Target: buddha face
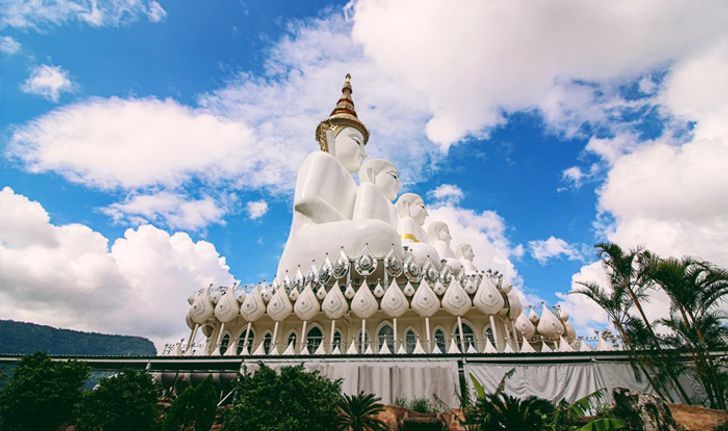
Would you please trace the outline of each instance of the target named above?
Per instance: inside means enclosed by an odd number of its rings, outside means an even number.
[[[393,201],[397,196],[400,190],[400,183],[397,169],[392,166],[388,166],[377,174],[374,180],[375,184],[390,201]]]
[[[449,244],[452,238],[450,234],[449,229],[446,225],[439,231],[438,235],[439,239]]]
[[[347,127],[338,134],[335,139],[335,155],[337,159],[351,174],[358,171],[363,161],[366,157],[366,153],[364,149],[364,136],[356,129],[351,127]]]
[[[465,245],[462,250],[464,259],[471,261],[474,259],[474,253],[471,245]]]
[[[422,226],[429,214],[426,209],[424,203],[420,198],[412,203],[409,207],[409,216],[413,218],[420,226]]]

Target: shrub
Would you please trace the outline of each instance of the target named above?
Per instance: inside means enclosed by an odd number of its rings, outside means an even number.
[[[411,401],[410,405],[410,409],[416,412],[428,414],[437,412],[437,410],[433,404],[428,399],[424,398],[416,398]]]
[[[338,406],[339,416],[337,422],[338,430],[355,431],[387,431],[389,428],[387,424],[377,418],[377,415],[383,411],[384,406],[379,401],[381,399],[372,394],[367,394],[361,392],[357,395],[351,396],[347,395],[343,395],[339,401]]]
[[[157,393],[150,376],[145,371],[126,369],[113,376],[101,379],[98,385],[95,389],[84,394],[77,409],[76,421],[77,431],[114,431],[137,430],[154,430],[159,429],[159,421],[160,411],[157,405]]]
[[[166,431],[178,431],[181,429],[192,429],[195,431],[209,431],[213,424],[217,410],[218,394],[211,376],[196,386],[187,387],[173,402],[165,420],[163,430]]]
[[[57,427],[68,424],[71,420],[74,406],[80,398],[83,385],[90,371],[86,365],[73,361],[65,362],[53,361],[44,353],[37,353],[22,358],[12,377],[0,394],[0,416],[2,420],[2,429],[8,431],[21,430],[54,431]]]
[[[240,376],[236,385],[236,393],[232,408],[225,414],[224,431],[306,431],[310,430],[325,431],[334,430],[337,418],[337,404],[340,394],[340,380],[331,381],[320,375],[318,371],[310,372],[304,371],[303,365],[282,367],[279,373],[261,363],[258,371],[253,374],[246,371]]]

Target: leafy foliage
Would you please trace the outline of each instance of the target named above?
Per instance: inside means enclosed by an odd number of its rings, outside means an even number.
[[[210,376],[198,385],[187,387],[174,401],[166,417],[163,428],[164,431],[178,431],[181,429],[191,429],[195,431],[209,431],[213,424],[217,410],[218,396],[215,385]]]
[[[361,392],[357,395],[351,396],[344,394],[339,401],[337,408],[338,408],[339,416],[337,422],[338,429],[348,431],[385,431],[389,429],[387,425],[376,417],[379,413],[383,411],[383,405],[379,403],[380,399],[371,394],[367,394]]]
[[[7,431],[24,430],[51,431],[70,422],[74,406],[81,396],[82,387],[88,376],[89,371],[86,365],[72,361],[67,362],[53,361],[45,354],[38,353],[22,358],[7,386],[0,393],[0,416],[2,423],[2,429]]]
[[[91,333],[65,329],[59,329],[48,326],[7,320],[0,320],[0,353],[17,354],[30,354],[41,351],[50,354],[81,355],[119,355],[123,356],[138,355],[156,355],[156,350],[152,342],[146,338],[140,337]]]
[[[474,431],[521,430],[526,431],[613,431],[625,428],[624,421],[607,416],[587,419],[588,412],[596,409],[603,404],[603,393],[598,391],[572,403],[562,400],[556,405],[546,400],[533,396],[522,399],[515,398],[504,393],[505,383],[514,373],[516,369],[511,369],[504,376],[494,393],[488,394],[474,375],[470,375],[476,394],[477,399],[475,404],[465,409],[467,430]]]
[[[301,431],[314,430],[327,431],[336,429],[337,413],[341,381],[331,381],[320,375],[318,371],[310,372],[304,371],[303,365],[282,367],[279,373],[261,363],[258,371],[253,374],[246,371],[239,378],[235,388],[236,393],[232,408],[226,413],[224,421],[224,431]]]
[[[553,404],[546,400],[533,396],[528,397],[523,400],[501,393],[499,394],[486,394],[484,399],[479,398],[467,418],[466,422],[470,430],[487,431],[512,430],[535,431],[543,431],[548,423],[548,419],[554,410]]]
[[[439,412],[438,406],[433,402],[425,398],[416,398],[412,400],[408,400],[405,398],[398,398],[394,401],[394,405],[403,408],[411,410],[416,412],[428,414],[435,413]]]
[[[144,371],[127,369],[111,377],[102,379],[94,390],[86,392],[79,403],[76,418],[77,431],[114,431],[137,430],[154,430],[159,429],[159,420],[160,412],[157,406],[157,395],[156,390],[149,374]]]

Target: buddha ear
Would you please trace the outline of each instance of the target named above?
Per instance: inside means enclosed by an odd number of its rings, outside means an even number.
[[[375,184],[375,179],[374,172],[373,168],[366,168],[367,175],[373,184],[374,182]]]
[[[335,157],[335,135],[333,130],[331,126],[326,129],[326,138],[329,155],[330,154]]]

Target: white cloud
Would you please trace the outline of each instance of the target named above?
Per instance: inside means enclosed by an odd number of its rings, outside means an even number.
[[[550,259],[563,256],[571,260],[583,260],[584,258],[583,246],[579,247],[568,243],[562,239],[551,236],[545,240],[528,241],[528,244],[532,257],[538,261],[542,265],[546,264]]]
[[[252,201],[247,202],[246,207],[250,220],[256,220],[260,218],[267,213],[268,209],[268,205],[266,201],[262,200]]]
[[[594,82],[609,87],[621,81],[634,79],[646,71],[663,66],[723,37],[728,24],[728,11],[722,1],[706,1],[697,5],[688,1],[652,2],[617,1],[612,2],[568,0],[557,3],[524,1],[495,2],[467,1],[455,7],[443,2],[414,0],[395,2],[379,0],[359,0],[355,5],[353,36],[384,73],[406,81],[425,98],[432,117],[427,124],[427,137],[444,148],[469,134],[477,134],[504,121],[503,112],[540,108],[549,124],[558,124],[566,131],[582,120],[603,119],[604,111],[594,102],[598,92],[581,82]]]
[[[2,36],[0,39],[0,52],[9,55],[13,55],[21,51],[21,44],[16,40],[9,36]]]
[[[659,254],[676,256],[693,255],[708,259],[723,266],[728,266],[728,250],[722,246],[728,239],[728,173],[728,122],[728,83],[725,77],[728,70],[728,44],[724,44],[676,65],[668,76],[660,97],[669,111],[696,123],[685,143],[668,136],[645,143],[630,152],[615,159],[599,194],[598,211],[613,217],[614,223],[607,232],[608,239],[626,247],[643,245]]]
[[[462,200],[464,196],[464,192],[457,186],[452,184],[441,184],[441,185],[432,190],[427,193],[428,197],[432,198],[438,201],[447,203],[458,204]]]
[[[150,21],[156,23],[162,21],[166,17],[167,13],[159,3],[155,1],[151,1],[148,6],[147,12],[147,16]]]
[[[74,91],[74,85],[69,77],[67,72],[59,66],[42,65],[36,67],[32,70],[30,75],[22,85],[21,90],[27,93],[41,96],[54,102],[58,102],[61,93]]]
[[[159,192],[154,194],[140,195],[134,195],[123,202],[111,204],[100,211],[112,217],[116,223],[124,222],[137,225],[148,223],[161,223],[173,229],[194,230],[202,229],[211,223],[222,223],[226,208],[219,206],[215,199],[209,196],[205,196],[199,199],[190,198],[186,196],[168,192]]]
[[[330,113],[340,95],[340,87],[347,72],[352,74],[353,95],[358,116],[373,133],[366,148],[371,157],[379,157],[391,160],[397,165],[404,182],[413,182],[420,179],[442,155],[425,137],[424,130],[429,115],[424,98],[416,92],[409,93],[409,83],[385,72],[364,55],[363,49],[350,38],[351,26],[337,13],[324,18],[295,23],[289,27],[289,33],[270,49],[265,66],[266,72],[261,76],[242,73],[226,87],[202,96],[199,104],[219,115],[245,122],[256,130],[259,148],[270,148],[287,156],[278,161],[278,169],[285,168],[286,174],[281,178],[289,189],[294,185],[295,173],[307,153],[319,149],[313,138],[316,125]]]
[[[0,11],[0,28],[5,27],[43,29],[64,24],[75,21],[83,22],[94,27],[107,26],[117,26],[136,21],[141,17],[145,16],[152,22],[159,22],[166,16],[166,12],[157,1],[141,0],[60,0],[37,1],[15,0],[5,0]]]
[[[102,235],[81,224],[54,225],[41,205],[6,187],[0,191],[0,307],[0,314],[7,318],[80,329],[147,336],[157,341],[178,338],[184,330],[183,320],[188,306],[186,299],[193,290],[211,283],[229,284],[233,281],[224,258],[220,256],[213,245],[204,241],[193,242],[185,233],[169,234],[150,225],[128,230],[112,244]]]
[[[194,177],[210,181],[221,181],[232,175],[243,175],[251,180],[246,185],[271,185],[264,175],[276,175],[273,171],[259,176],[262,164],[273,165],[266,150],[255,145],[251,131],[244,124],[219,118],[203,110],[191,109],[170,99],[160,100],[154,98],[136,99],[93,99],[60,108],[17,128],[12,135],[8,151],[9,155],[22,161],[30,172],[55,171],[71,181],[104,189],[122,188],[131,190],[152,186],[177,187]]]

